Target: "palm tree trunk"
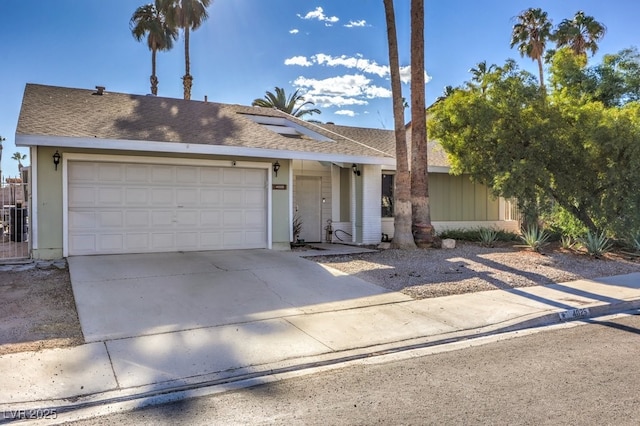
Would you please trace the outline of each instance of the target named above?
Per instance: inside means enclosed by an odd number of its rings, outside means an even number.
[[[157,79],[156,72],[156,58],[157,50],[153,48],[152,53],[152,73],[150,79],[151,87],[151,92],[153,95],[157,95],[158,77]]]
[[[186,100],[191,100],[191,91],[193,79],[190,73],[190,57],[189,50],[190,34],[188,25],[184,27],[185,47],[185,75],[183,76],[184,98]]]
[[[544,81],[544,71],[543,69],[542,58],[540,57],[537,58],[538,65],[540,84],[540,85],[542,92],[546,92],[546,89]]]
[[[393,242],[394,247],[403,249],[416,248],[411,231],[411,198],[406,135],[404,123],[399,61],[397,37],[393,0],[383,0],[386,18],[391,82],[393,106],[394,124],[396,144],[396,169],[394,199],[394,224],[395,228]]]
[[[428,161],[426,123],[424,50],[424,0],[411,0],[411,109],[412,121],[411,140],[412,144],[411,185],[412,220],[412,230],[416,245],[420,247],[429,246],[433,243],[434,231],[431,222],[428,189]]]

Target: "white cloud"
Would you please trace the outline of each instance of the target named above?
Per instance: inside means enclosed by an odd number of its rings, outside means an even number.
[[[334,106],[341,107],[351,105],[368,105],[368,99],[381,98],[387,98],[391,96],[390,90],[385,88],[373,85],[370,79],[361,74],[349,74],[325,79],[317,79],[302,77],[298,77],[293,83],[294,86],[304,92],[305,99],[313,101],[317,105],[324,107],[330,107]]]
[[[316,7],[316,9],[307,13],[307,14],[303,16],[299,14],[297,16],[302,19],[309,20],[317,20],[325,23],[325,25],[330,26],[334,23],[338,22],[339,18],[335,16],[329,17],[325,15],[322,7]]]
[[[351,21],[347,24],[343,25],[348,28],[359,27],[364,27],[366,26],[366,22],[363,18],[363,20],[355,21]]]
[[[299,32],[299,30],[294,28],[295,29],[292,29],[288,32],[291,34],[298,34]]]
[[[294,56],[294,57],[286,59],[285,60],[284,64],[287,65],[296,65],[300,66],[307,67],[311,66],[313,64],[304,56]]]
[[[334,114],[338,115],[342,115],[352,117],[353,117],[357,114],[354,111],[350,110],[339,110],[334,112]]]

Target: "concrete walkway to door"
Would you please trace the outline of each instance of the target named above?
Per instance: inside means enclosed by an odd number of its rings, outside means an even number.
[[[345,309],[411,300],[408,296],[386,290],[353,277],[325,269],[317,264],[289,253],[257,249],[245,250],[69,257],[69,265],[72,284],[81,325],[86,341],[93,342],[262,320],[303,314]]]

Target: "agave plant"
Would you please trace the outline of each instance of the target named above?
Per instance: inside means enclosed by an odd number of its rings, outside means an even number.
[[[561,241],[561,247],[568,250],[573,248],[574,244],[574,241],[572,237],[571,236],[563,235],[561,238],[560,243]]]
[[[483,246],[489,247],[493,247],[495,243],[498,239],[498,231],[494,229],[490,228],[480,228],[478,232],[479,232],[479,236],[480,242]]]
[[[520,237],[525,244],[527,246],[536,252],[540,252],[543,247],[547,245],[550,235],[544,230],[540,228],[536,225],[532,225],[523,230]]]
[[[588,231],[584,236],[579,239],[580,244],[586,249],[588,254],[597,258],[598,258],[610,251],[612,247],[611,241],[605,236],[604,232],[599,233],[595,233]]]

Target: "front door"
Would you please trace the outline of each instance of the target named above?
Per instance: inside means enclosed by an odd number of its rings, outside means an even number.
[[[296,209],[298,217],[301,219],[302,223],[301,233],[299,238],[307,242],[322,242],[322,223],[321,210],[322,206],[321,187],[321,177],[299,176],[296,179]]]

